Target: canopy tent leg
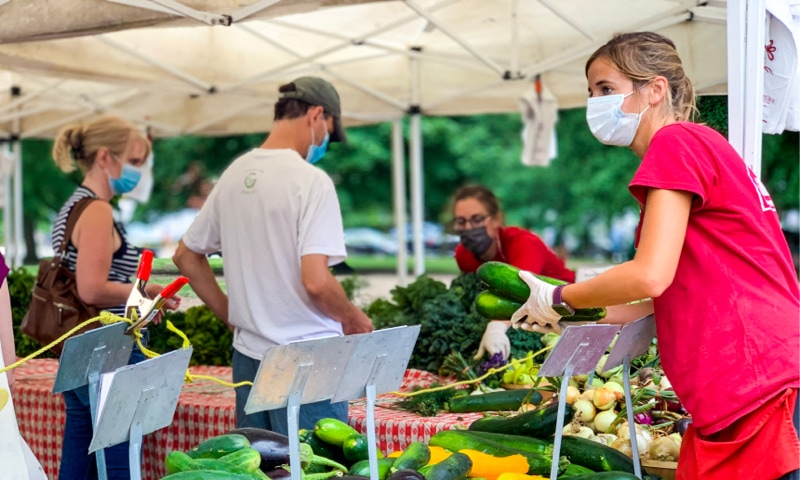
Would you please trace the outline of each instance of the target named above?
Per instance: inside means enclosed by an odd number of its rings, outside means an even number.
[[[765,36],[766,6],[764,0],[729,0],[727,4],[728,119],[728,135],[729,141],[757,176],[761,176],[762,121],[745,122],[745,119],[761,119],[763,115],[763,80],[764,58],[763,47]]]
[[[12,177],[14,168],[13,159],[9,144],[4,144],[2,152],[0,152],[0,169],[3,175],[3,202],[4,236],[5,257],[9,267],[13,267],[14,249],[14,220],[12,210],[13,203],[12,198],[13,191],[12,186]]]
[[[14,213],[14,254],[12,262],[13,267],[22,267],[26,252],[26,250],[23,233],[23,200],[22,191],[23,187],[22,182],[22,157],[21,142],[18,136],[12,145],[14,168],[14,174],[13,178],[14,184],[14,199],[13,203]],[[19,126],[16,125],[14,131],[19,132]]]
[[[399,286],[406,286],[408,278],[407,258],[406,211],[405,155],[403,131],[403,119],[393,120],[392,139],[392,150],[393,154],[392,163],[392,174],[395,226],[397,234],[397,281]]]
[[[412,57],[410,64],[411,97],[410,120],[410,159],[412,228],[414,265],[414,274],[417,278],[425,273],[425,255],[423,237],[424,205],[423,178],[422,140],[421,125],[419,60]]]

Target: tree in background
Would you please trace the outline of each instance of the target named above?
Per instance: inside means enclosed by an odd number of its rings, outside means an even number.
[[[446,224],[450,219],[450,195],[464,183],[480,183],[494,190],[505,209],[507,223],[539,231],[551,227],[560,236],[569,231],[588,244],[593,234],[589,226],[609,223],[615,217],[639,209],[626,188],[640,160],[629,150],[601,145],[591,134],[585,122],[585,109],[561,110],[557,124],[558,155],[548,167],[526,167],[521,164],[521,122],[517,114],[481,115],[466,117],[431,117],[422,120],[423,138],[425,219]],[[319,165],[331,175],[337,188],[346,226],[369,226],[385,230],[393,226],[391,146],[391,123],[348,128],[348,144],[332,144],[329,153]],[[228,137],[184,137],[154,140],[154,189],[149,203],[138,208],[134,219],[147,220],[185,208],[195,188],[178,186],[191,170],[200,165],[201,178],[215,178],[235,157],[263,143],[264,133]],[[51,141],[27,140],[23,142],[24,185],[26,237],[31,252],[34,227],[48,232],[54,215],[81,179],[79,174],[65,175],[57,169],[50,155]],[[762,176],[780,213],[798,207],[800,142],[797,132],[787,132],[782,135],[763,135]],[[699,97],[700,120],[727,134],[727,97]]]

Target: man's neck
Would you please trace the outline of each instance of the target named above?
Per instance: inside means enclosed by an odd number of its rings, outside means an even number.
[[[307,152],[309,144],[308,140],[305,135],[299,134],[300,131],[297,125],[294,125],[296,119],[291,120],[283,120],[275,122],[272,130],[260,148],[265,149],[290,149],[295,151],[300,155],[304,157]]]

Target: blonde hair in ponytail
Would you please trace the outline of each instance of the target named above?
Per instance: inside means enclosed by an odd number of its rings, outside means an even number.
[[[129,121],[117,116],[103,116],[83,125],[75,124],[64,127],[57,136],[54,143],[52,154],[55,162],[62,171],[69,172],[75,170],[76,164],[84,172],[92,167],[99,149],[105,147],[113,154],[122,156],[132,141],[142,141],[146,148],[145,157],[149,155],[150,143],[143,132]]]

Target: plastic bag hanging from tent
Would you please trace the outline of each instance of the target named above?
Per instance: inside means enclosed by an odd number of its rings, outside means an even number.
[[[800,131],[800,40],[800,0],[767,0],[767,38],[765,44],[763,110],[763,133],[780,134],[785,130]]]
[[[534,88],[526,91],[519,100],[519,105],[523,123],[522,138],[523,145],[521,159],[524,166],[548,166],[551,160],[557,156],[555,125],[557,118],[558,105],[555,99],[550,96],[543,95],[541,80],[537,74],[534,84]]]

